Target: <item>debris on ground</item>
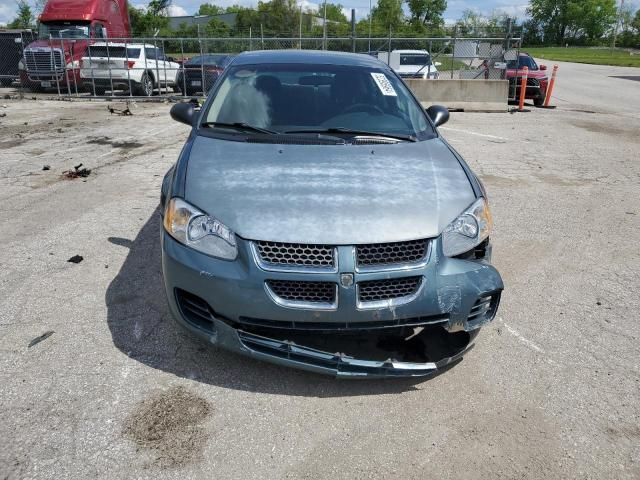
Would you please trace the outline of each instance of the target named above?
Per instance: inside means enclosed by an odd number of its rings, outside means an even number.
[[[42,168],[43,171],[47,171],[51,169],[50,165],[44,165]]]
[[[74,167],[74,170],[68,170],[61,172],[64,176],[71,179],[83,177],[87,177],[91,174],[91,169],[81,168],[83,165],[82,163]]]
[[[74,256],[68,259],[67,262],[73,263],[77,264],[83,261],[83,257],[79,255],[74,255]]]
[[[28,348],[30,348],[48,338],[56,332],[53,331],[48,331],[30,341],[29,345],[28,343]]]
[[[125,109],[117,109],[111,106],[107,106],[107,110],[113,115],[114,114],[122,116],[129,116],[133,115],[133,114],[130,109],[129,103],[127,101],[127,105]]]
[[[6,113],[2,112],[4,113],[0,113],[0,118],[5,117],[6,117]]]

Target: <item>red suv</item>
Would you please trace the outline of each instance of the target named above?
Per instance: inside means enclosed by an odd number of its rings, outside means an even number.
[[[542,106],[545,100],[548,84],[547,68],[546,65],[538,65],[533,58],[527,53],[521,52],[517,61],[513,60],[507,63],[507,77],[510,83],[510,98],[515,98],[516,100],[520,98],[521,82],[524,67],[528,67],[528,77],[525,98],[532,99],[535,106]]]

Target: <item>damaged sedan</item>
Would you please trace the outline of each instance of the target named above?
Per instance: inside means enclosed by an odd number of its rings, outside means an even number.
[[[367,378],[429,376],[460,359],[471,347],[480,328],[495,317],[504,283],[490,261],[492,219],[484,187],[459,154],[443,139],[436,128],[450,118],[446,108],[433,106],[425,110],[390,67],[367,55],[301,51],[246,52],[236,57],[223,73],[200,110],[189,102],[173,105],[171,117],[192,127],[190,135],[177,161],[164,178],[161,196],[163,223],[161,242],[164,283],[171,312],[178,322],[210,343],[266,361],[345,378]]]

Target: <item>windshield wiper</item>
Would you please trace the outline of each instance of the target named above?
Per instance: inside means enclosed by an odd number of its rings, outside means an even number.
[[[223,122],[203,122],[202,126],[210,127],[214,127],[227,128],[244,131],[247,131],[272,135],[281,133],[275,131],[255,126],[242,122],[227,123]]]
[[[331,127],[327,128],[293,130],[282,132],[286,134],[303,133],[339,133],[357,135],[363,135],[379,137],[384,137],[407,141],[416,142],[417,138],[413,135],[393,134],[378,132],[366,131],[350,129],[345,127]]]

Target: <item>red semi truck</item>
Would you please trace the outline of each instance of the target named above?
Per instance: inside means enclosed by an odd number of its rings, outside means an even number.
[[[82,85],[80,77],[80,61],[85,54],[90,43],[96,40],[131,38],[127,0],[48,0],[39,18],[38,33],[38,40],[28,45],[24,50],[24,57],[20,63],[22,84],[36,91],[52,88],[67,91],[74,91]]]

